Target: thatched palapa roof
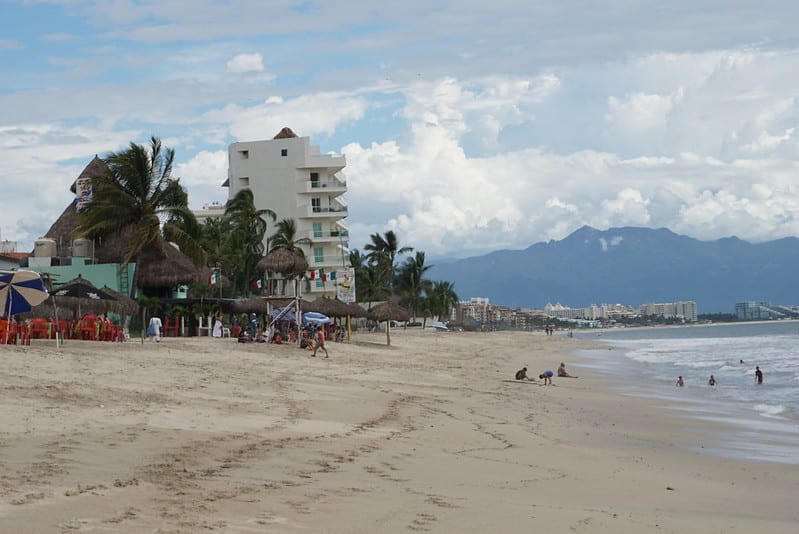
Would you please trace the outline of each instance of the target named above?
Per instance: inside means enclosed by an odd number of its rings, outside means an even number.
[[[309,303],[309,309],[302,311],[311,311],[320,313],[332,317],[343,317],[349,314],[349,309],[347,304],[337,299],[322,297],[314,300]]]
[[[308,269],[308,261],[301,255],[286,249],[281,248],[272,251],[262,258],[258,263],[256,268],[260,271],[268,271],[280,273],[287,277],[301,277]]]
[[[163,241],[147,247],[134,259],[137,267],[138,284],[142,287],[160,287],[196,283],[202,280],[202,275],[190,259],[173,246]],[[75,231],[81,223],[73,201],[72,200],[44,236],[55,240],[57,249],[56,256],[60,258],[71,257],[71,248],[75,235]],[[124,260],[126,244],[129,242],[130,230],[120,232],[112,237],[95,240],[93,255],[96,263],[120,263]],[[96,155],[77,178],[98,178],[106,175],[109,167]],[[77,179],[71,186],[71,192],[76,193]]]
[[[368,313],[368,318],[380,322],[392,320],[393,321],[406,321],[410,318],[410,314],[408,310],[393,301],[387,301],[371,309]]]
[[[273,139],[297,138],[298,136],[288,127],[284,127],[274,137]]]

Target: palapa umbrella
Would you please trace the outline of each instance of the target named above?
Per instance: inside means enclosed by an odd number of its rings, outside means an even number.
[[[283,248],[278,248],[270,252],[260,260],[255,269],[263,272],[268,271],[274,272],[282,274],[289,279],[294,279],[295,286],[294,295],[294,299],[295,315],[299,313],[300,307],[300,297],[298,280],[308,269],[308,263],[304,256],[296,252]],[[299,321],[297,323],[297,339],[301,339]]]
[[[258,297],[253,297],[245,299],[238,299],[232,302],[230,308],[235,313],[253,313],[264,314],[269,312],[269,304],[266,299]]]
[[[403,307],[393,301],[387,301],[373,308],[369,311],[367,316],[368,318],[379,322],[386,321],[386,327],[387,345],[391,346],[390,337],[390,324],[392,320],[401,321],[407,321],[410,317],[410,313]]]
[[[108,311],[109,303],[115,300],[113,296],[95,286],[88,280],[79,275],[78,277],[64,284],[53,290],[54,303],[63,307],[67,307],[74,310],[77,309],[79,315],[84,311],[89,311],[95,313],[102,313]]]
[[[304,307],[303,311],[316,312],[332,317],[343,317],[349,314],[349,308],[345,303],[337,299],[326,297],[320,297],[315,300],[310,302],[306,310]]]
[[[303,275],[308,269],[308,261],[301,255],[288,249],[280,248],[272,251],[262,258],[257,265],[257,269],[262,272],[269,271],[282,274],[288,278],[297,278]]]
[[[108,311],[121,315],[131,316],[137,314],[139,310],[139,303],[135,300],[117,291],[112,289],[107,286],[103,286],[102,291],[113,298],[115,300],[107,301]]]
[[[368,313],[367,310],[358,304],[353,302],[347,304],[348,311],[348,315],[352,317],[367,317]]]

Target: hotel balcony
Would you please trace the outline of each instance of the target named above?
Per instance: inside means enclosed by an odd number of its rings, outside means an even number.
[[[348,211],[346,206],[308,206],[304,217],[309,218],[328,218],[339,219],[347,216]]]
[[[305,181],[305,193],[313,193],[317,194],[322,193],[330,194],[339,193],[347,193],[347,186],[346,181],[339,180],[334,178],[329,180],[311,180]]]
[[[313,169],[317,168],[322,169],[331,169],[340,170],[346,168],[346,159],[344,155],[314,154],[308,154],[305,158],[303,168]],[[312,147],[311,150],[318,149],[318,147]]]
[[[332,230],[334,231],[320,232],[316,232],[312,231],[308,233],[308,239],[315,243],[348,242],[349,232],[345,230]]]

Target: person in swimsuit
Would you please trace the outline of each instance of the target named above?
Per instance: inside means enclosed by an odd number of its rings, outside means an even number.
[[[551,379],[554,375],[553,371],[549,370],[545,370],[542,374],[539,375],[539,379],[543,379],[544,381],[544,385],[548,385],[547,384],[551,385],[552,384],[552,380]]]
[[[716,381],[713,375],[710,375],[709,382],[708,380],[708,385],[713,386],[717,385],[716,384]]]
[[[571,375],[566,371],[565,367],[565,363],[561,363],[557,371],[557,375],[560,377],[577,378],[579,377],[572,375]]]
[[[756,366],[755,376],[756,384],[760,385],[761,384],[763,383],[763,374],[759,367],[760,366]]]
[[[682,376],[678,376],[678,381],[677,379],[676,386],[679,387],[684,387],[685,383],[684,385],[683,377]]]

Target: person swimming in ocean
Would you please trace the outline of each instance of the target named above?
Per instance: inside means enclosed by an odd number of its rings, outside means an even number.
[[[677,379],[676,386],[679,387],[684,387],[684,381],[682,376],[678,376],[678,381]]]
[[[757,385],[761,385],[763,382],[763,374],[759,367],[760,366],[756,366],[755,375],[755,380]]]
[[[713,375],[710,375],[710,377],[708,381],[708,385],[713,386],[717,385],[716,384],[716,380]]]

